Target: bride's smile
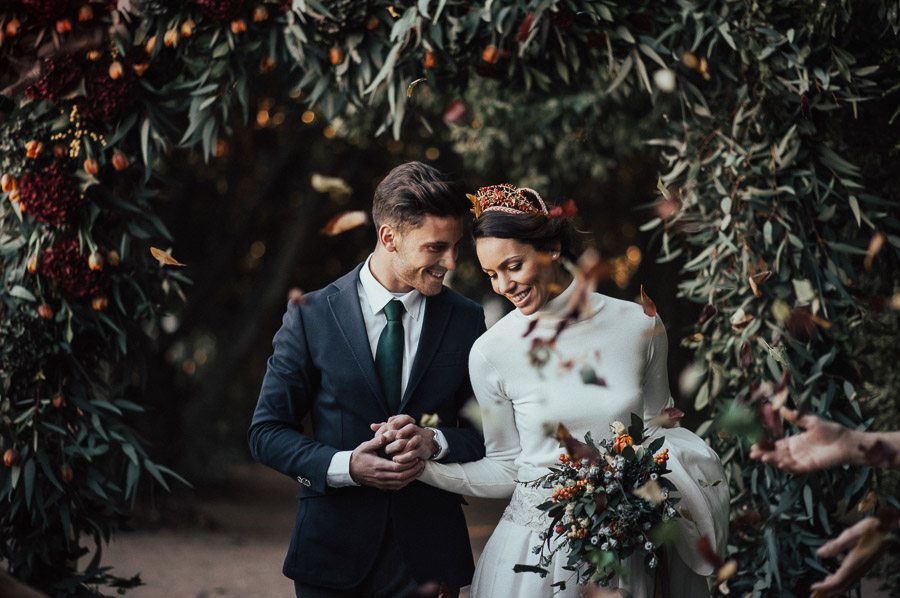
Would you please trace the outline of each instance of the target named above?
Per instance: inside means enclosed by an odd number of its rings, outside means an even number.
[[[476,251],[483,270],[490,278],[494,292],[505,297],[524,315],[530,315],[541,309],[545,304],[559,294],[570,282],[570,277],[558,263],[559,251],[540,251],[533,246],[515,239],[509,239],[494,237],[484,237],[477,240]]]

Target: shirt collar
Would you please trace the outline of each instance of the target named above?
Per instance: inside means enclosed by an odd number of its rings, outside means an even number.
[[[382,311],[389,301],[396,299],[403,303],[406,312],[416,320],[421,317],[424,304],[424,296],[418,291],[414,289],[406,293],[393,293],[389,291],[375,278],[370,269],[371,253],[360,271],[359,280],[373,315]]]

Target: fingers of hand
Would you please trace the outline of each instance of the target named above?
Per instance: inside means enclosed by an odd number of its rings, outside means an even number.
[[[410,416],[406,414],[400,414],[389,417],[387,424],[390,428],[394,430],[398,430],[410,424],[414,424],[415,420]]]
[[[397,439],[392,442],[385,447],[385,453],[388,455],[396,455],[401,453],[405,451],[409,441],[402,439]]]

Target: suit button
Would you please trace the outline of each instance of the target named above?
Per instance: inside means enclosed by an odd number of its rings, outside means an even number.
[[[311,484],[310,480],[306,478],[301,476],[297,476],[296,480],[301,484],[306,487],[310,487],[312,485]]]

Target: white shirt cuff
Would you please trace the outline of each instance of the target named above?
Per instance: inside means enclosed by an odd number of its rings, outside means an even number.
[[[433,428],[434,436],[434,440],[439,448],[437,455],[433,457],[434,460],[438,460],[442,458],[446,455],[449,450],[449,446],[447,441],[443,433],[439,429]]]
[[[330,463],[326,476],[326,482],[329,487],[337,488],[351,486],[359,486],[352,478],[350,474],[350,459],[353,451],[340,451],[335,453]]]

